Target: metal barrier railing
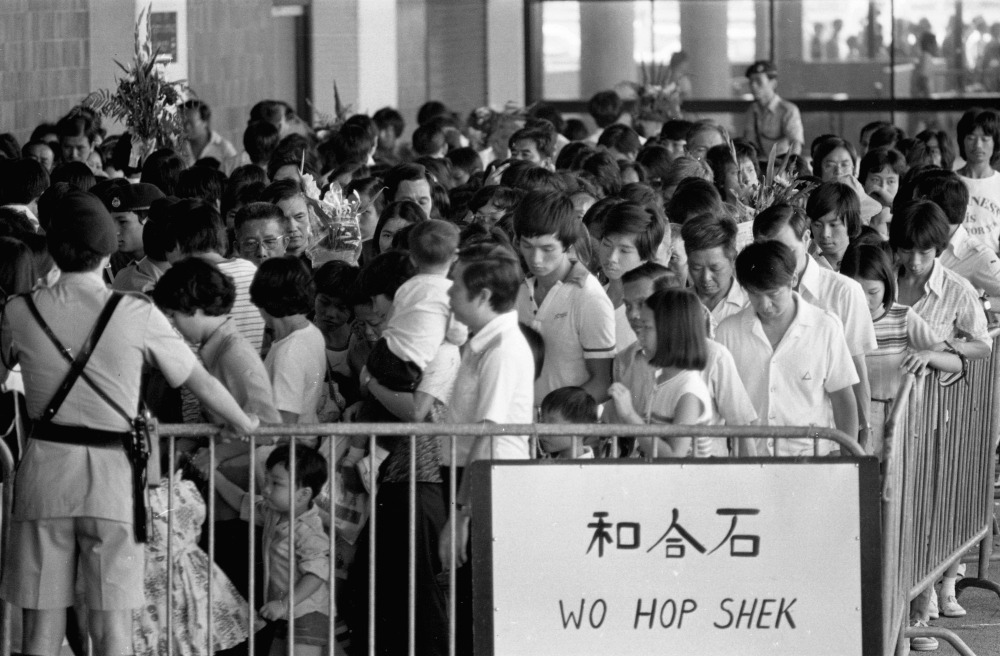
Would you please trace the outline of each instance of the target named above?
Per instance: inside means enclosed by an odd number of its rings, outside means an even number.
[[[980,547],[979,570],[976,577],[965,577],[957,589],[973,586],[1000,592],[1000,587],[987,579],[990,556],[995,448],[1000,418],[1000,347],[997,329],[990,334],[995,343],[990,359],[968,362],[965,380],[949,387],[942,387],[937,372],[918,379],[906,375],[900,387],[886,429],[886,452],[883,481],[883,611],[886,624],[886,653],[905,653],[905,639],[924,636],[946,639],[961,655],[973,653],[954,632],[940,628],[917,629],[909,627],[909,602],[937,581],[950,565],[979,543]]]
[[[865,455],[858,443],[837,430],[812,427],[766,427],[631,425],[448,425],[424,424],[347,424],[287,425],[263,427],[250,436],[249,489],[256,489],[256,447],[258,440],[270,442],[274,437],[303,438],[328,437],[325,454],[330,464],[330,490],[335,492],[337,483],[336,441],[355,436],[366,436],[369,449],[369,490],[375,490],[377,468],[374,458],[376,438],[393,437],[409,440],[408,579],[406,583],[407,623],[406,642],[409,654],[417,654],[415,547],[416,491],[416,441],[418,437],[449,435],[448,444],[452,455],[447,496],[449,519],[455,519],[457,468],[455,454],[458,439],[490,439],[494,444],[497,436],[524,435],[532,445],[531,454],[540,436],[573,434],[579,438],[612,436],[616,444],[613,453],[618,453],[617,438],[661,437],[699,437],[741,439],[791,439],[812,438],[817,446],[820,440],[833,441],[847,455]],[[369,498],[368,542],[367,653],[375,654],[376,546],[378,523],[376,497]],[[174,463],[177,438],[201,438],[207,440],[213,471],[215,443],[221,429],[211,425],[180,424],[156,426],[153,435],[168,439],[168,461]],[[330,654],[339,654],[334,621],[337,616],[336,599],[336,508],[331,506],[329,541],[331,570],[330,577],[328,650]],[[456,610],[455,525],[452,521],[450,562],[444,564],[448,571],[448,654],[456,654]],[[255,616],[254,601],[257,584],[254,568],[254,507],[251,503],[248,528],[250,549],[248,608],[251,619]],[[215,487],[212,478],[208,479],[208,563],[215,562]],[[167,590],[173,590],[173,512],[165,512],[167,527]],[[174,653],[174,611],[171,603],[167,603],[164,625],[168,653]],[[287,599],[289,653],[293,653],[294,629],[294,587],[290,587]],[[0,635],[0,656],[8,656],[10,648],[10,632],[5,624]],[[0,517],[9,518],[11,485],[4,484],[4,503]],[[210,599],[207,638],[209,654],[214,650],[214,637],[212,633],[212,604]],[[13,458],[0,458],[6,482],[13,470]],[[289,571],[294,572],[294,530],[290,534]],[[167,499],[174,500],[173,475],[166,477]],[[254,654],[256,637],[250,625],[248,643],[249,652]],[[213,587],[213,573],[210,565],[208,575],[209,595]],[[290,461],[290,479],[295,480],[295,458]],[[9,608],[3,603],[0,617],[9,618]],[[5,532],[0,554],[7,540]]]

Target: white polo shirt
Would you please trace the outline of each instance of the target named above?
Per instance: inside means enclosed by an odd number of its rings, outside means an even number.
[[[843,330],[851,357],[862,356],[876,349],[877,343],[873,323],[864,292],[859,283],[852,279],[831,270],[822,268],[811,258],[807,258],[807,265],[800,279],[798,292],[805,301],[821,309],[826,310],[841,320]]]
[[[796,306],[794,320],[777,346],[773,350],[753,307],[749,307],[720,324],[717,339],[731,352],[746,390],[763,425],[835,427],[829,394],[856,384],[859,380],[844,337],[843,329],[835,316],[806,302],[797,292],[794,296]],[[813,441],[807,438],[780,440],[778,455],[813,454]],[[830,451],[829,443],[822,440],[819,444],[821,455]]]
[[[743,289],[739,284],[734,275],[731,286],[725,297],[720,300],[714,309],[710,311],[714,322],[719,323],[730,316],[736,314],[749,305],[749,300]]]
[[[469,339],[463,353],[450,400],[448,424],[477,424],[487,421],[500,424],[530,424],[534,422],[534,356],[520,329],[516,312],[510,311],[495,318]],[[530,457],[528,437],[524,435],[504,435],[484,440],[480,449],[472,454],[473,438],[460,435],[456,441],[456,464],[465,467],[476,459],[526,459]],[[443,465],[451,464],[450,443],[446,440],[442,447]]]
[[[534,297],[536,278],[529,278],[521,284],[516,304],[518,319],[538,331],[543,336],[545,355],[541,375],[535,383],[535,401],[537,406],[549,392],[562,387],[583,385],[590,377],[585,364],[585,359],[611,359],[615,353],[615,314],[612,302],[594,276],[581,263],[575,262],[567,276],[552,287],[539,306]]]
[[[971,236],[963,225],[959,225],[939,259],[941,264],[965,278],[979,291],[992,296],[1000,296],[1000,259],[994,251],[982,241]]]

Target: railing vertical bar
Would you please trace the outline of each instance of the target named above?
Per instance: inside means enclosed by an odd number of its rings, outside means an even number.
[[[290,449],[289,460],[289,484],[288,489],[289,503],[288,556],[288,581],[289,589],[287,595],[287,655],[295,654],[294,644],[295,620],[295,596],[294,591],[297,572],[295,565],[296,534],[295,530],[296,522],[297,457],[298,435],[288,435]]]
[[[369,440],[369,466],[368,470],[370,495],[369,500],[370,507],[369,520],[368,598],[368,656],[375,656],[375,624],[376,602],[375,595],[376,585],[376,570],[375,565],[376,547],[376,524],[377,506],[375,502],[376,494],[376,466],[375,462],[376,436],[372,433]]]
[[[416,536],[417,527],[416,523],[417,487],[417,435],[410,435],[410,441],[408,531],[408,587],[407,591],[408,651],[409,656],[416,656]]]
[[[328,437],[328,460],[330,472],[328,487],[330,493],[329,538],[329,560],[330,564],[329,579],[328,616],[329,620],[328,635],[328,654],[332,656],[336,653],[336,633],[335,629],[337,616],[335,599],[337,583],[336,534],[336,518],[337,478],[338,470],[336,456],[336,439],[342,439],[332,435]]]
[[[174,513],[172,512],[174,503],[174,469],[176,461],[176,438],[171,435],[168,439],[169,474],[167,478],[167,536],[166,543],[167,577],[166,588],[167,592],[166,607],[166,622],[165,626],[167,647],[167,653],[171,655],[174,651],[173,615],[173,580],[174,576],[173,557],[173,523]]]
[[[449,439],[450,447],[448,490],[449,507],[448,511],[449,521],[450,564],[448,570],[449,587],[448,604],[449,608],[448,619],[448,650],[449,656],[456,656],[456,604],[457,582],[455,563],[456,559],[456,528],[455,523],[457,519],[456,513],[457,475],[457,436],[453,434]]]
[[[210,472],[213,472],[208,477],[208,560],[207,629],[207,654],[214,653],[213,593],[215,545],[215,523],[216,497],[214,473],[216,469],[216,457],[215,453],[216,441],[216,436],[212,435],[208,440]]]
[[[249,500],[248,517],[249,550],[248,567],[248,593],[247,597],[248,613],[248,652],[251,656],[255,655],[255,648],[256,636],[254,618],[258,615],[254,607],[255,597],[255,574],[256,546],[255,542],[256,532],[256,466],[256,436],[252,434],[249,437],[249,447],[248,496]]]

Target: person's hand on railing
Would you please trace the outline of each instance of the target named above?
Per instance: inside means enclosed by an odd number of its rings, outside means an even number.
[[[249,441],[249,433],[260,427],[260,420],[255,414],[249,413],[247,415],[249,422],[247,425],[240,427],[228,425],[224,426],[221,431],[220,436],[223,440],[234,440]]]
[[[206,480],[211,477],[214,469],[211,461],[209,448],[201,447],[190,457],[190,463],[199,474]]]
[[[359,401],[346,408],[342,415],[342,421],[346,423],[355,423],[362,406],[362,402]]]
[[[609,387],[608,393],[615,405],[615,409],[619,417],[624,421],[628,423],[640,424],[644,423],[642,419],[635,410],[633,404],[630,390],[620,382],[616,382]]]

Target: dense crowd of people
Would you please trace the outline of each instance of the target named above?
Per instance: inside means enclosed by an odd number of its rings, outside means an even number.
[[[481,459],[826,456],[838,448],[809,439],[753,440],[548,436],[535,443],[517,434],[450,441],[449,424],[630,424],[816,426],[838,429],[881,458],[883,425],[903,374],[935,370],[959,376],[970,360],[989,357],[988,301],[1000,293],[1000,119],[991,109],[966,112],[953,135],[931,130],[909,137],[888,122],[865,125],[856,148],[847,135],[818,135],[807,143],[796,108],[775,95],[777,70],[767,61],[748,69],[756,101],[741,139],[711,121],[670,120],[640,136],[615,92],[601,92],[588,104],[596,131],[542,103],[516,110],[475,109],[465,121],[438,101],[424,104],[408,143],[401,113],[389,107],[313,131],[282,101],[261,101],[251,109],[241,151],[212,129],[209,104],[186,101],[184,141],[134,162],[129,135],[107,136],[94,112],[78,106],[55,124],[41,124],[22,147],[8,134],[0,142],[0,286],[6,299],[0,326],[0,371],[31,421],[18,469],[0,595],[22,611],[23,654],[56,655],[66,635],[77,651],[89,638],[98,654],[166,654],[168,604],[172,606],[171,641],[179,654],[243,653],[252,632],[262,653],[367,653],[371,620],[377,654],[407,653],[408,534],[415,532],[416,654],[448,654],[449,616],[444,570],[455,569],[457,653],[473,653],[469,529],[475,515],[466,467]],[[257,438],[253,489],[247,435],[259,426],[330,422],[430,422],[441,437],[274,440]],[[212,455],[204,441],[181,440],[156,463],[174,483],[146,490],[142,474],[140,406],[166,422],[210,422],[227,426]],[[956,564],[910,608],[913,624],[965,614],[955,597]],[[327,246],[343,225],[329,222],[321,201],[331,188],[354,200],[360,241],[331,259]],[[215,504],[215,564],[205,553],[206,504]],[[374,545],[366,529],[371,500],[378,510]],[[936,649],[934,638],[914,638],[913,650]],[[251,563],[249,522],[256,524],[257,558]],[[772,151],[780,174],[761,172]],[[250,567],[260,571],[248,608]]]

